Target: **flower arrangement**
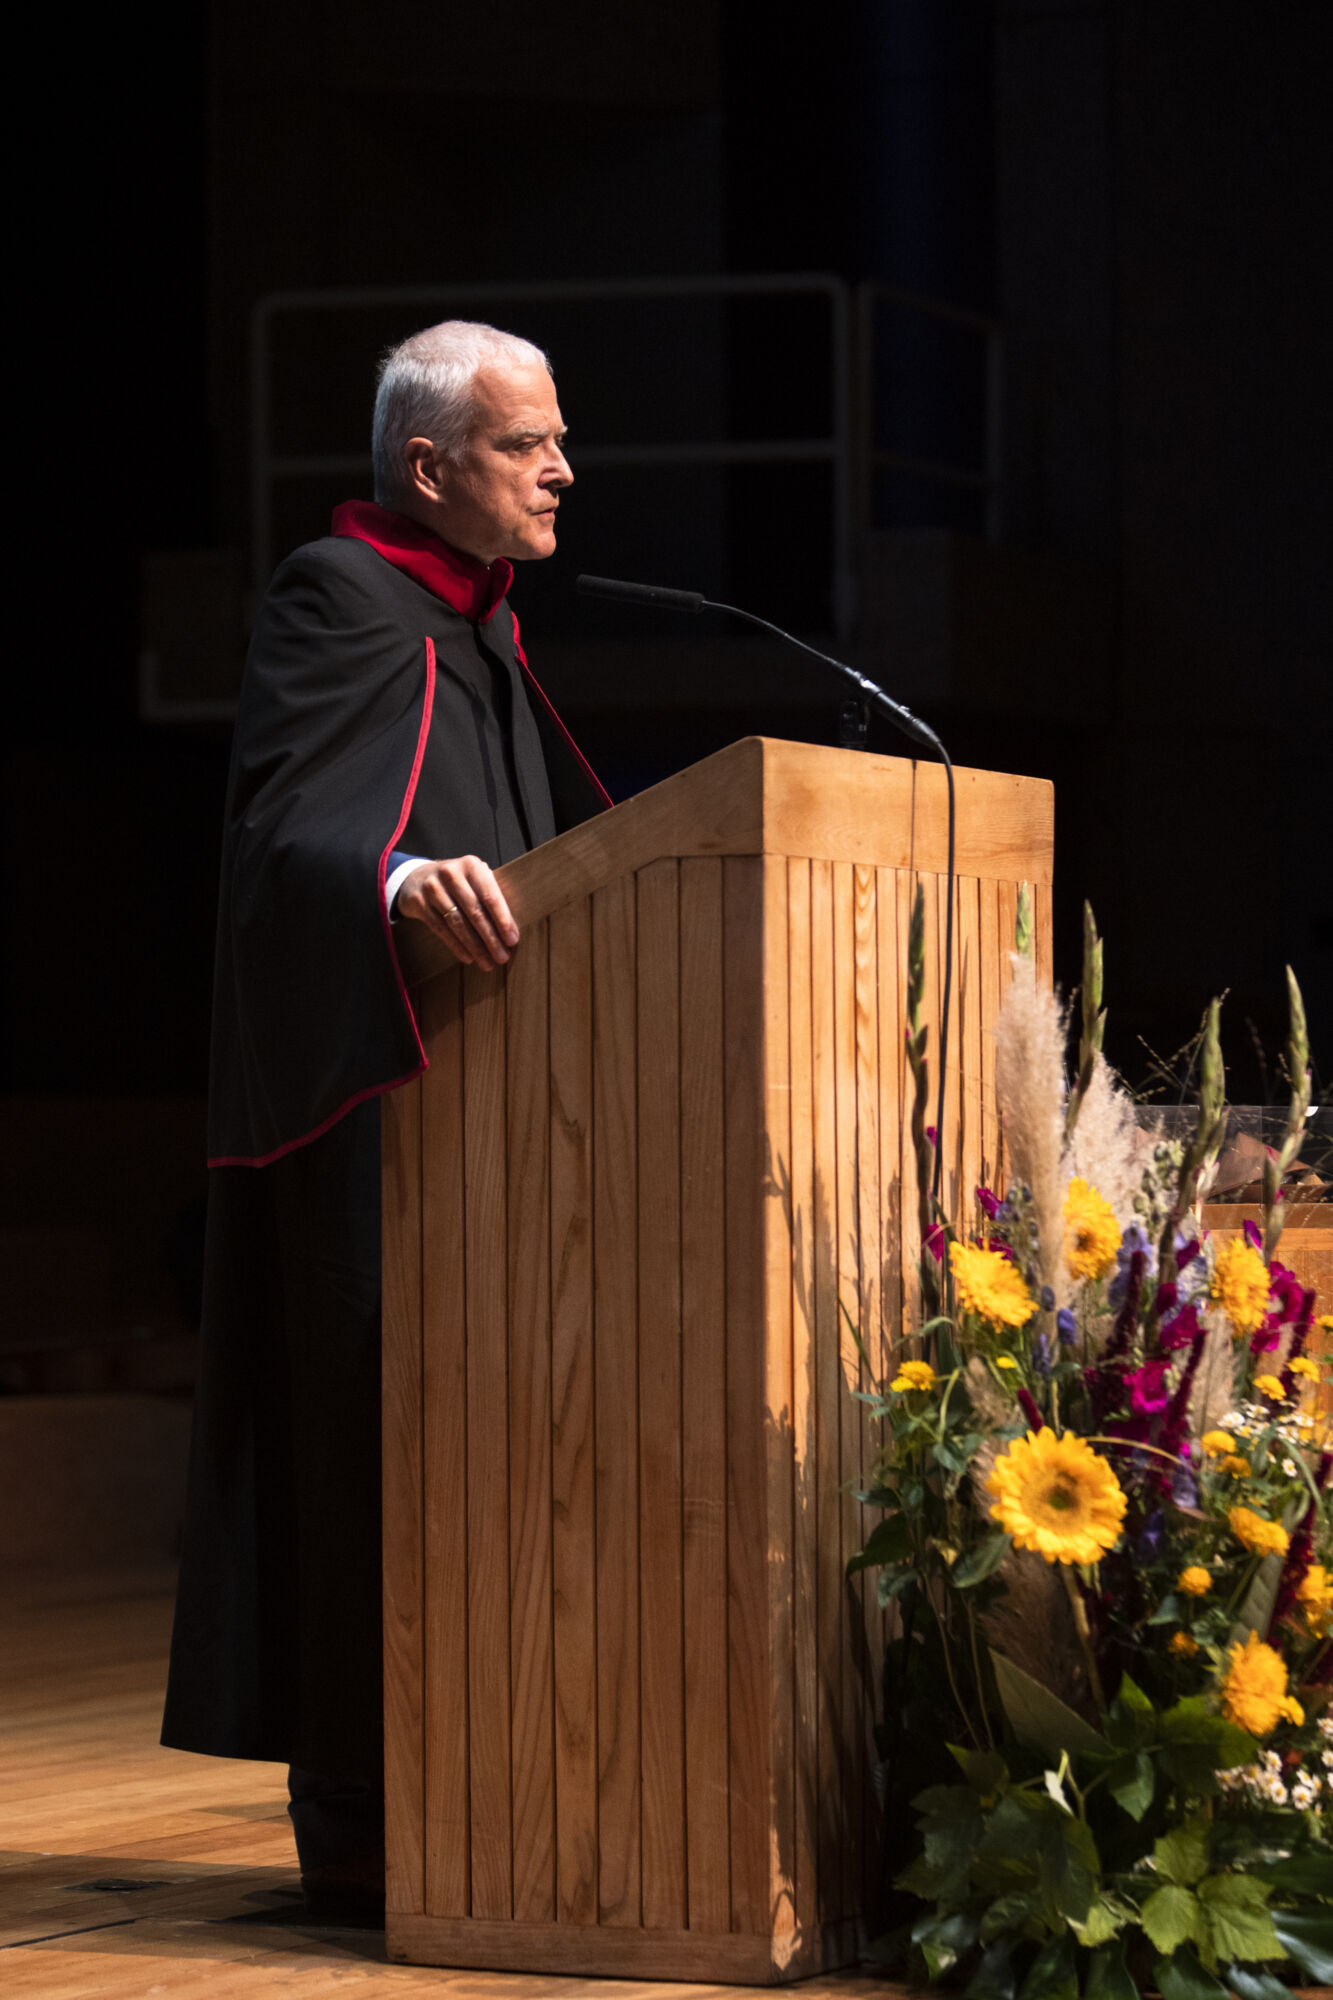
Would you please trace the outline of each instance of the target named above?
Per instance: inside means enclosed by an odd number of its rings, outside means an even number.
[[[1009,1178],[1005,1191],[977,1188],[977,1227],[967,1232],[932,1203],[919,901],[909,952],[909,1024],[925,1315],[872,1404],[884,1442],[866,1499],[882,1515],[852,1567],[876,1571],[880,1601],[897,1609],[885,1665],[881,1776],[916,1812],[886,1815],[889,1869],[880,1957],[930,1977],[961,1980],[971,2000],[1129,2000],[1152,1989],[1172,2000],[1274,2000],[1288,1979],[1333,1979],[1333,1442],[1314,1407],[1322,1366],[1306,1352],[1318,1301],[1279,1260],[1282,1173],[1297,1153],[1311,1089],[1301,995],[1290,973],[1289,1119],[1264,1186],[1264,1226],[1218,1246],[1198,1213],[1227,1128],[1217,1002],[1202,1033],[1198,1125],[1189,1142],[1153,1140],[1103,1058],[1102,946],[1086,910],[1081,1032],[1073,1084],[1065,1082],[1065,1017],[1036,979],[1027,904],[996,1038],[997,1089]]]

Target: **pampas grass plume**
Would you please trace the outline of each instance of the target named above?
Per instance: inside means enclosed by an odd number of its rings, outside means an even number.
[[[996,1022],[996,1090],[1011,1183],[1022,1182],[1030,1189],[1040,1238],[1039,1263],[1043,1282],[1051,1286],[1062,1303],[1071,1290],[1062,1255],[1064,1185],[1061,1177],[1065,1094],[1064,1055],[1067,1022],[1055,993],[1038,981],[1033,960],[1014,954],[1011,958],[1012,978]]]

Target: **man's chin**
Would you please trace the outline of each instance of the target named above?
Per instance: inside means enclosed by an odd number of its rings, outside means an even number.
[[[549,529],[527,540],[522,547],[514,550],[511,554],[510,561],[542,560],[556,552],[557,540],[554,524]]]

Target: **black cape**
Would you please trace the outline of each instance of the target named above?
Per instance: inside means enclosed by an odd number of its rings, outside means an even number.
[[[342,1778],[374,1779],[380,1767],[379,1093],[418,1072],[423,1056],[381,905],[385,859],[393,847],[435,856],[475,852],[494,865],[602,807],[607,799],[527,675],[501,578],[451,578],[426,548],[418,569],[451,591],[461,611],[397,565],[423,534],[387,516],[387,557],[367,540],[337,536],[300,550],[277,573],[257,623],[238,719],[227,809],[214,1023],[205,1296],[184,1546],[162,1741],[176,1748],[277,1761]]]
[[[298,549],[276,573],[256,624],[233,748],[221,875],[209,1111],[209,1163],[263,1165],[319,1133],[357,1102],[419,1073],[424,1057],[381,902],[385,862],[398,844],[435,857],[475,852],[494,865],[513,856],[497,847],[496,789],[513,788],[529,846],[592,815],[610,802],[526,671],[507,600],[475,620],[452,607],[364,539],[340,535]],[[475,705],[479,673],[531,694],[496,719],[512,729],[513,764],[496,772],[466,708]],[[445,712],[432,730],[438,679]]]

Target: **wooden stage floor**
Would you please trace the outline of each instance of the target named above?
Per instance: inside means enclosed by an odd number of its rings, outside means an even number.
[[[427,1989],[455,2000],[558,2000],[587,1991],[606,2000],[741,1994],[755,1989],[476,1973],[389,1965],[380,1932],[308,1925],[298,1919],[299,1893],[282,1766],[232,1762],[164,1751],[157,1742],[171,1610],[172,1576],[161,1571],[119,1576],[0,1576],[0,1992],[58,2000],[172,2000],[179,1994],[245,2000],[294,1991],[305,1997],[355,1990],[358,2000]],[[868,1975],[806,1981],[792,1990],[811,2000],[887,2000],[907,1990]]]

